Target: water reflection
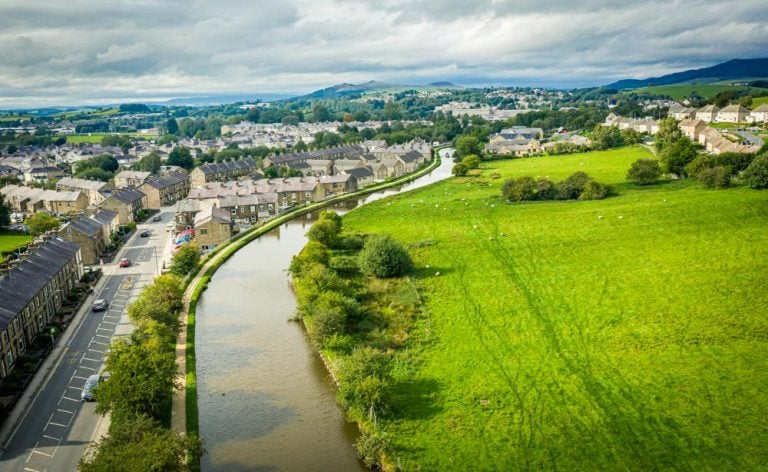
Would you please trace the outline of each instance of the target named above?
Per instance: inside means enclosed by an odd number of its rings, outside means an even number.
[[[302,470],[323,471],[367,470],[357,459],[352,445],[356,437],[356,427],[346,422],[335,401],[335,390],[322,363],[313,352],[303,329],[299,324],[287,321],[294,312],[296,304],[286,271],[291,259],[306,243],[305,234],[317,215],[307,215],[284,224],[243,248],[217,271],[198,304],[196,337],[199,417],[200,429],[208,454],[201,459],[204,471]],[[445,159],[438,169],[414,182],[338,206],[335,211],[343,213],[359,205],[438,181],[450,176],[452,161]]]

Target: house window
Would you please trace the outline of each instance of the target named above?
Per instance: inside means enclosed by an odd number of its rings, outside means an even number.
[[[9,367],[13,365],[14,360],[12,351],[9,351],[6,356],[6,365]]]
[[[199,230],[200,234],[208,234],[208,232],[207,228],[200,228]]]

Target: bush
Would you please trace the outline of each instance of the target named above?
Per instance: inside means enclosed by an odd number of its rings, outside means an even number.
[[[338,243],[339,236],[342,230],[342,221],[340,216],[334,212],[330,211],[323,211],[320,215],[318,219],[308,231],[307,236],[310,241],[316,241],[329,248],[334,248]]]
[[[730,186],[730,173],[728,169],[722,166],[715,166],[717,167],[707,168],[700,171],[697,178],[706,188],[715,189],[725,188]]]
[[[370,432],[363,430],[359,438],[354,444],[359,457],[368,468],[378,468],[381,466],[380,459],[388,447],[390,442],[389,438],[385,433],[375,432]]]
[[[527,176],[516,179],[511,179],[505,182],[502,188],[502,196],[508,201],[530,201],[536,199],[537,191],[537,185],[533,178]]]
[[[578,199],[587,183],[593,179],[586,173],[580,171],[573,174],[563,181],[557,184],[557,198],[563,200]]]
[[[312,340],[318,348],[323,348],[332,337],[337,334],[343,334],[346,326],[346,318],[340,310],[336,309],[323,308],[316,310],[312,318]]]
[[[661,168],[657,160],[651,159],[637,159],[631,166],[627,175],[627,180],[638,185],[647,185],[655,183],[661,174]]]
[[[302,268],[310,264],[319,264],[323,266],[327,266],[330,259],[330,254],[327,248],[321,243],[317,241],[309,241],[307,244],[298,255],[293,257],[290,266],[290,272],[296,275],[301,275]]]
[[[185,276],[195,269],[199,261],[200,257],[196,247],[189,243],[184,243],[179,248],[172,258],[171,271],[173,273],[180,276]]]
[[[474,169],[478,168],[481,162],[481,161],[480,157],[474,154],[466,156],[462,159],[461,163],[467,167],[469,169]]]
[[[409,272],[412,266],[412,261],[406,249],[388,235],[374,235],[368,237],[359,256],[359,264],[361,269],[364,274],[371,275],[384,278],[401,276]]]
[[[557,189],[555,183],[550,180],[545,178],[542,178],[536,181],[536,188],[537,196],[536,196],[538,200],[554,200],[557,195]]]
[[[598,200],[606,198],[608,196],[610,189],[607,185],[593,180],[589,180],[584,186],[583,190],[579,196],[579,200]]]
[[[454,165],[452,169],[452,175],[457,176],[465,176],[467,173],[469,169],[468,168],[463,162],[459,162]]]
[[[755,158],[745,171],[743,176],[752,188],[761,189],[768,188],[768,153],[764,153]]]

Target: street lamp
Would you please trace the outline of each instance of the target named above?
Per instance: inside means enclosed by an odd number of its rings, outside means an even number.
[[[50,330],[50,334],[52,343],[52,347],[55,347],[55,337],[54,339],[55,332],[55,328],[51,327]]]

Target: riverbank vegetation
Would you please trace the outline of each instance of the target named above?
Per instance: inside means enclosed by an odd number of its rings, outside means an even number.
[[[383,455],[385,468],[437,470],[612,469],[757,469],[768,460],[761,415],[768,407],[768,351],[767,294],[763,288],[768,280],[767,193],[742,186],[710,192],[692,179],[666,180],[641,186],[625,181],[633,161],[654,158],[645,148],[623,148],[584,154],[488,162],[466,176],[367,205],[346,215],[338,240],[390,233],[407,249],[415,267],[405,277],[383,278],[364,276],[358,268],[358,250],[340,246],[319,251],[298,271],[297,285],[301,310],[310,333],[314,333],[319,308],[345,312],[344,322],[316,343],[340,379],[339,398],[353,420],[363,424],[358,449],[370,464]],[[617,189],[616,197],[593,201],[552,201],[508,205],[500,195],[504,180],[529,176],[561,180],[581,171]]]
[[[174,275],[167,274],[156,278],[152,283],[143,289],[138,299],[128,306],[128,315],[136,327],[128,338],[113,340],[105,369],[111,375],[94,390],[97,414],[110,414],[109,434],[80,461],[79,470],[87,472],[121,470],[152,471],[188,471],[188,460],[193,467],[202,451],[202,442],[194,435],[185,436],[170,429],[170,415],[173,390],[178,387],[176,379],[175,348],[179,314],[183,308],[182,299],[184,288],[182,281]]]

